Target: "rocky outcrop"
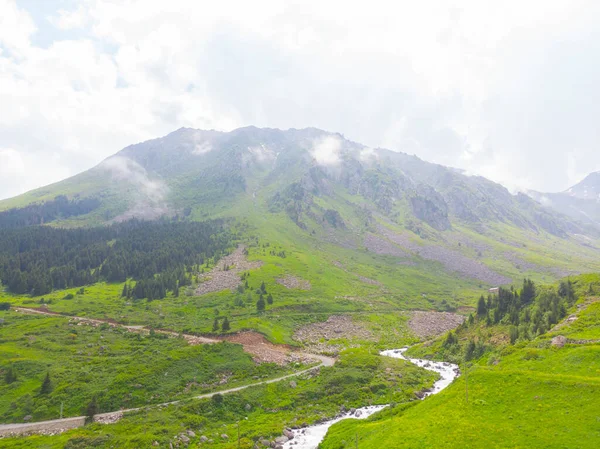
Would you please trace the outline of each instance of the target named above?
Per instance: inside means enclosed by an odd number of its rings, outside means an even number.
[[[432,187],[425,185],[420,185],[410,197],[409,201],[413,213],[415,217],[425,222],[435,229],[441,231],[446,230],[450,228],[450,222],[448,216],[448,207],[443,197]]]

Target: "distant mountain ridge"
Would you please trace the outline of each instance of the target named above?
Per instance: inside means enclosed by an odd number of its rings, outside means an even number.
[[[527,192],[530,196],[545,206],[551,209],[585,223],[591,224],[595,226],[600,226],[600,172],[593,172],[587,176],[581,181],[563,192],[555,193]]]
[[[573,197],[589,200],[594,200],[600,203],[600,171],[590,174],[579,183],[565,191],[565,193]]]

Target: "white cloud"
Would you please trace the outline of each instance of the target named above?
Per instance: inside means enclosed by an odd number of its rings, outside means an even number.
[[[160,203],[164,201],[168,190],[167,186],[160,180],[156,179],[151,179],[145,169],[140,164],[133,160],[122,156],[114,156],[102,162],[100,167],[110,172],[116,180],[125,181],[136,187],[147,199],[155,203]]]
[[[0,175],[5,176],[11,175],[12,176],[16,175],[17,176],[25,174],[25,164],[20,154],[16,150],[8,148],[4,149],[0,147]]]
[[[115,180],[130,184],[133,188],[133,203],[127,211],[116,220],[122,220],[134,217],[150,219],[154,219],[170,211],[166,201],[167,196],[169,191],[168,187],[162,180],[150,177],[145,169],[140,164],[133,160],[122,156],[114,156],[107,159],[101,163],[100,168],[109,171]]]
[[[59,10],[56,15],[48,18],[51,23],[58,28],[64,30],[69,30],[74,29],[81,28],[87,24],[89,19],[87,12],[81,4],[76,10]]]
[[[34,165],[53,159],[56,173],[74,174],[95,164],[129,144],[166,134],[182,126],[226,130],[250,124],[283,128],[313,126],[336,132],[372,147],[382,146],[411,153],[435,162],[457,166],[519,188],[562,190],[580,173],[600,168],[599,131],[594,120],[600,113],[599,61],[589,56],[600,51],[600,3],[592,0],[509,1],[505,2],[427,0],[420,2],[376,0],[370,3],[308,0],[299,4],[269,0],[253,2],[231,1],[207,2],[143,0],[73,2],[72,10],[57,1],[54,13],[43,17],[56,27],[56,38],[41,45],[35,38],[40,19],[13,0],[0,0],[0,139],[0,147],[12,148]],[[321,164],[335,164],[339,158],[334,146],[316,152]],[[29,180],[17,180],[19,191],[32,185]],[[10,190],[0,182],[0,198]],[[538,169],[540,159],[548,166],[543,170]],[[36,187],[48,178],[37,177]]]
[[[65,171],[60,160],[60,155],[54,153],[50,153],[39,155],[33,155],[21,152],[11,148],[0,148],[0,197],[6,198],[18,195],[40,186],[49,184],[64,178],[70,174]]]
[[[311,155],[319,165],[328,166],[337,166],[341,161],[341,140],[335,136],[325,136],[314,141],[310,153]]]

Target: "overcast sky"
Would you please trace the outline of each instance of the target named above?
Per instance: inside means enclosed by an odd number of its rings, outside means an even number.
[[[312,126],[342,133],[348,138],[366,144],[416,154],[423,159],[462,168],[498,181],[511,188],[561,191],[600,167],[600,4],[597,0],[444,1],[302,1],[65,0],[0,0],[0,199],[68,177],[90,167],[129,144],[164,135],[182,126],[226,130],[248,125],[283,128]]]

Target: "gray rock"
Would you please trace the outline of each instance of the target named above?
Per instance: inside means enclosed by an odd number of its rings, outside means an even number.
[[[229,438],[227,434],[221,434],[221,438],[223,439],[227,439]]]
[[[203,434],[200,438],[200,442],[202,442],[203,443],[208,441],[208,438],[205,436]]]
[[[188,436],[193,438],[194,437],[196,436],[195,432],[191,431],[193,430],[188,430],[187,433]]]
[[[551,345],[556,347],[561,348],[567,343],[567,338],[561,335],[554,337],[551,341]]]

